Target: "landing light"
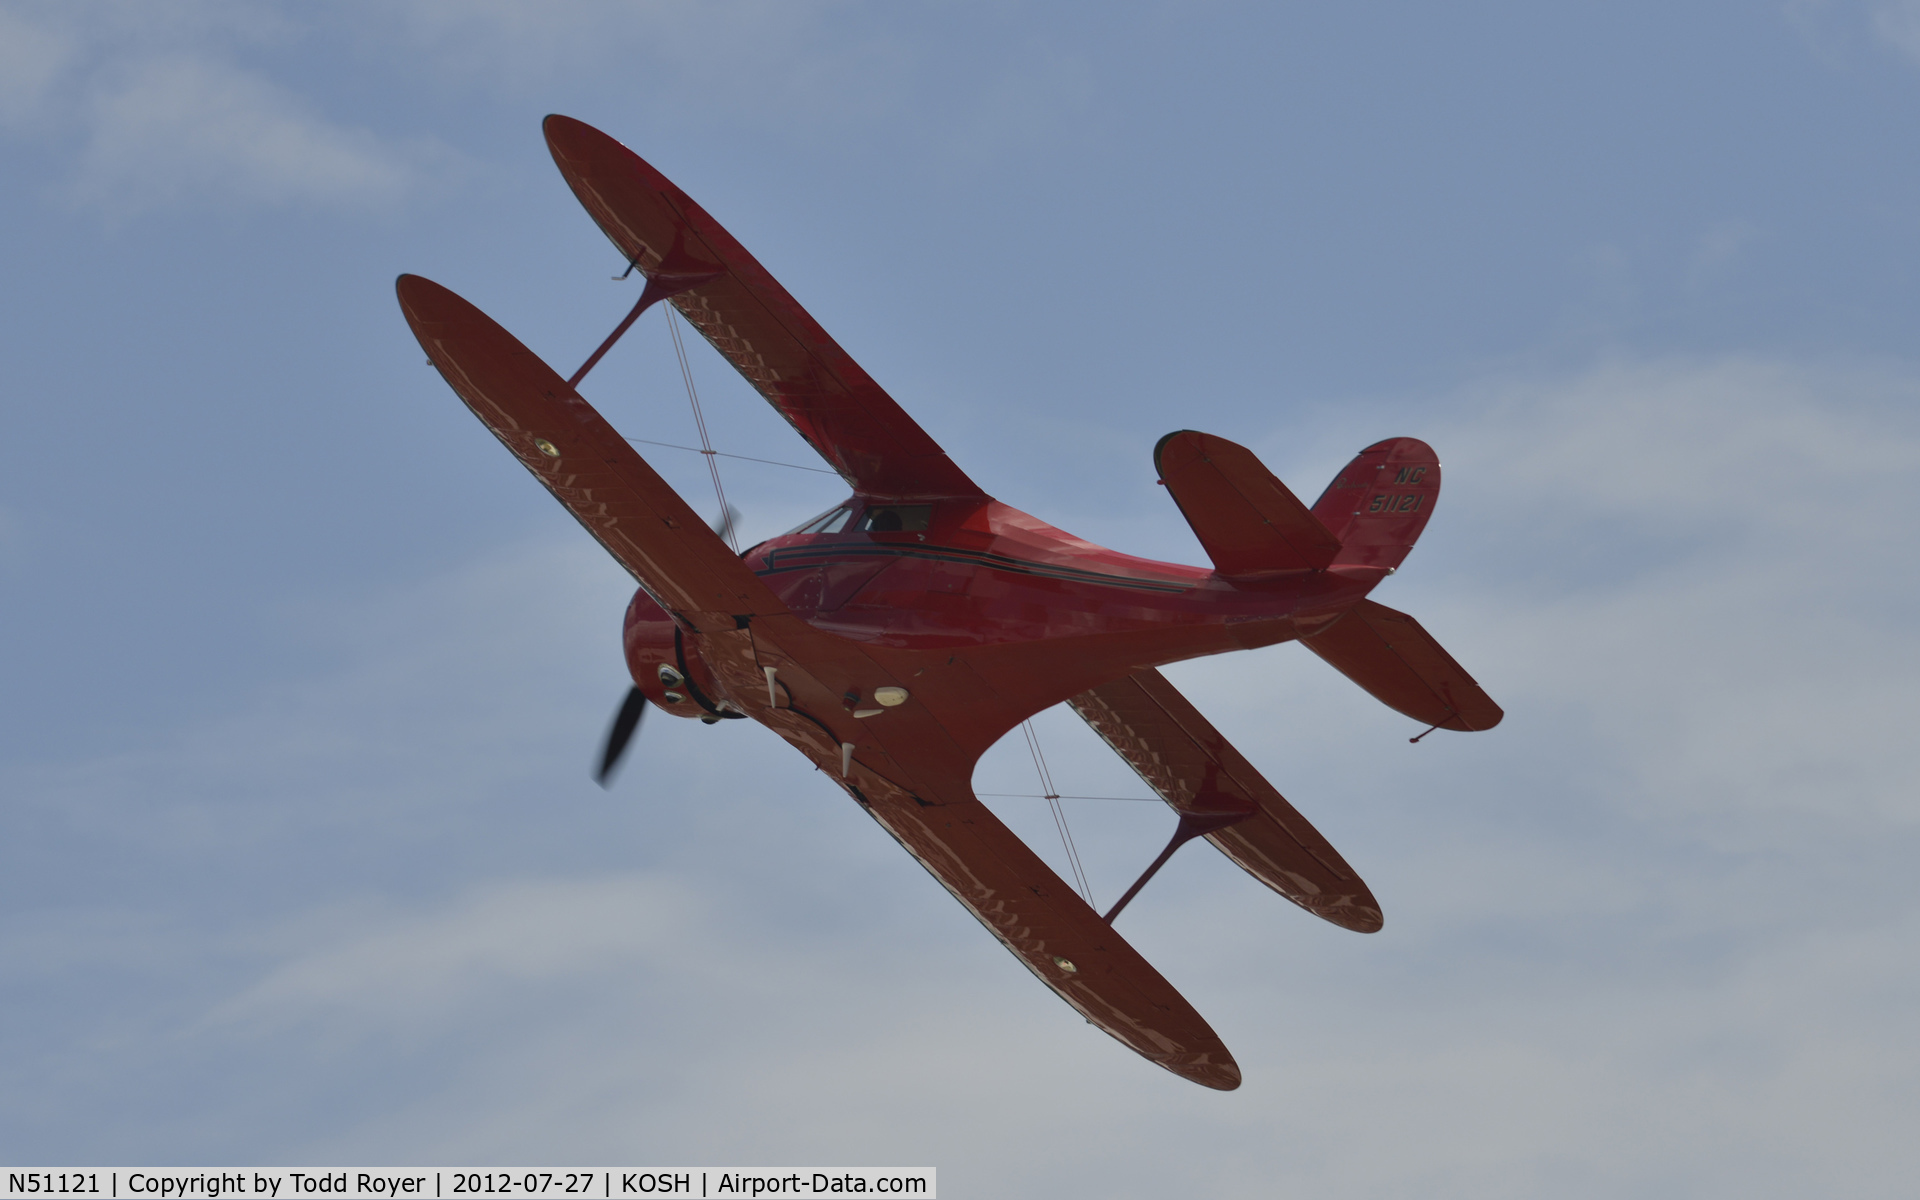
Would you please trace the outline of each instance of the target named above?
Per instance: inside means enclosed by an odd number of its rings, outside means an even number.
[[[884,686],[875,689],[872,695],[872,699],[884,707],[895,707],[905,703],[909,697],[907,689],[895,686]]]
[[[1075,964],[1068,959],[1060,956],[1052,956],[1052,961],[1065,972],[1070,973],[1077,973],[1077,968]]]
[[[543,438],[534,438],[534,444],[546,457],[557,458],[560,452],[554,444]]]

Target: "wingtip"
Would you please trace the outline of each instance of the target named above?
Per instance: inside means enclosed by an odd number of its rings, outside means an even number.
[[[411,320],[429,313],[458,307],[467,303],[449,289],[425,277],[404,272],[395,279],[396,296],[403,310]]]
[[[1152,456],[1156,471],[1160,470],[1162,454],[1168,443],[1175,439],[1196,432],[1191,430],[1181,429],[1170,432],[1158,440],[1153,447]]]
[[[1209,1029],[1210,1049],[1190,1049],[1163,1055],[1143,1055],[1164,1069],[1188,1081],[1213,1090],[1226,1092],[1238,1089],[1243,1081],[1242,1072],[1232,1054]]]
[[[1454,719],[1441,723],[1436,727],[1456,732],[1484,732],[1497,727],[1504,719],[1504,710],[1488,698],[1484,705],[1477,705],[1469,712],[1457,714]]]
[[[1317,907],[1297,897],[1289,897],[1310,913],[1342,929],[1361,934],[1379,933],[1384,928],[1384,915],[1377,902],[1358,879],[1353,883],[1360,888],[1360,895],[1345,898],[1341,903]]]
[[[410,273],[402,273],[395,278],[394,289],[396,298],[403,312],[411,323],[417,306],[417,302],[422,293],[422,285],[427,282],[424,278]]]
[[[1241,1086],[1243,1079],[1238,1064],[1228,1055],[1223,1061],[1210,1061],[1177,1065],[1168,1064],[1168,1069],[1189,1081],[1216,1091],[1229,1092],[1236,1090]]]
[[[616,139],[584,121],[560,113],[551,113],[542,120],[542,132],[551,152],[559,157],[564,152],[575,156],[586,153],[595,142],[611,142],[617,144]]]

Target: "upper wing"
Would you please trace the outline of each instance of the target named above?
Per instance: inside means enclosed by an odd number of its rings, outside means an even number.
[[[1459,731],[1489,730],[1503,720],[1503,710],[1413,617],[1365,599],[1321,631],[1300,640],[1307,647],[1389,707],[1432,726]]]
[[[614,139],[577,120],[553,114],[543,125],[554,159],[580,201],[625,257],[651,279],[659,273],[684,279],[712,277],[676,295],[671,302],[858,492],[891,498],[973,497],[984,494],[724,228],[654,168]]]
[[[735,628],[738,617],[786,612],[784,605],[591,406],[547,365],[489,317],[450,290],[419,276],[401,275],[396,288],[404,314],[420,342],[455,392],[512,453],[652,595],[703,631]]]
[[[1150,668],[1087,691],[1068,702],[1162,799],[1177,810],[1205,809],[1215,793],[1258,806],[1254,816],[1207,836],[1231,860],[1297,905],[1335,924],[1359,932],[1375,932],[1383,926],[1379,906],[1362,880],[1331,846],[1158,671]]]

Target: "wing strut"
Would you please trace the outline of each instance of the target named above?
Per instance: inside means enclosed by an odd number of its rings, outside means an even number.
[[[1248,803],[1244,807],[1227,811],[1207,812],[1180,812],[1174,836],[1160,854],[1103,918],[1110,925],[1121,911],[1183,844],[1191,840],[1212,833],[1243,821],[1258,811],[1256,804]]]
[[[718,278],[722,272],[692,269],[672,270],[672,255],[654,275],[646,276],[646,283],[641,295],[632,309],[599,346],[567,381],[569,387],[576,387],[586,375],[647,309],[654,304]]]

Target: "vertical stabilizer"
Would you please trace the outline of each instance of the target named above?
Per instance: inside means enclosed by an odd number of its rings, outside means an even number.
[[[1361,451],[1335,478],[1312,507],[1312,513],[1342,545],[1332,565],[1377,567],[1388,571],[1398,567],[1418,539],[1432,513],[1440,491],[1441,468],[1432,448],[1418,438],[1402,437],[1378,442]]]

